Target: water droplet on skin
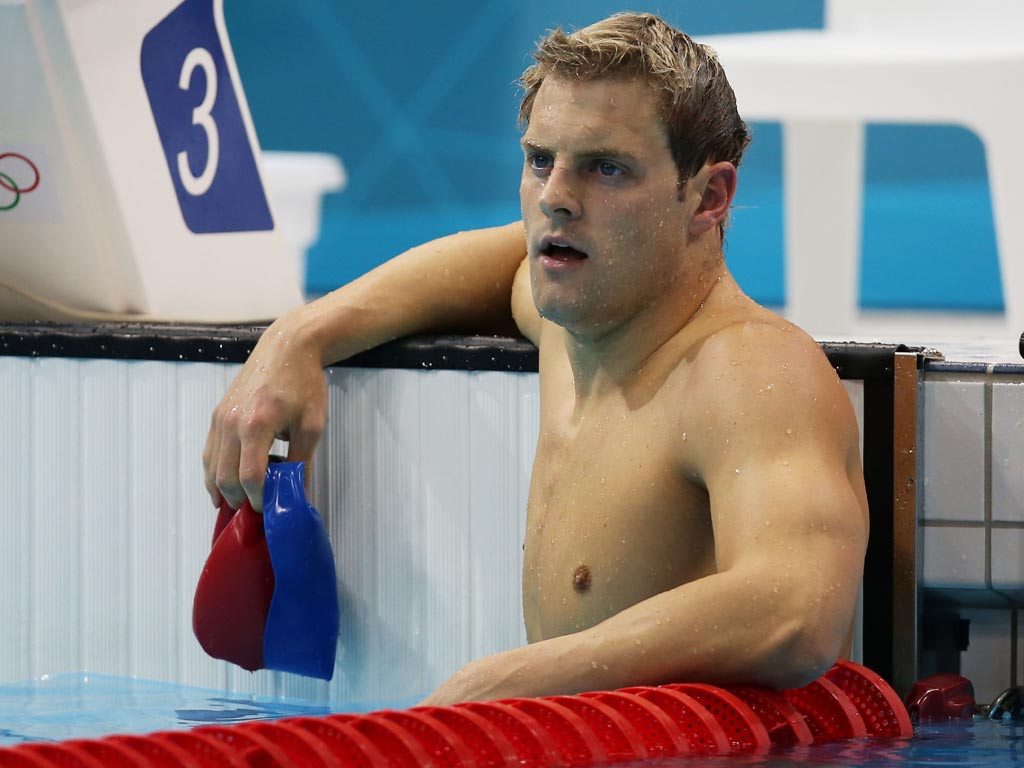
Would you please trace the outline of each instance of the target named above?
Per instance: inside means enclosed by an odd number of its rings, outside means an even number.
[[[739,468],[735,468],[735,474],[741,474],[741,469]]]
[[[786,432],[787,435],[792,435],[793,433],[793,432],[792,428],[786,428],[785,432]]]
[[[688,433],[684,432],[682,434],[682,440],[685,442],[687,439],[687,434]]]
[[[783,460],[783,463],[782,461],[783,466],[789,466],[790,463],[789,460]]]

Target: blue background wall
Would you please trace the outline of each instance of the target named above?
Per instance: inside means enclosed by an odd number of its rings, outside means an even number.
[[[325,293],[411,245],[458,230],[517,220],[520,161],[516,115],[519,96],[514,81],[529,62],[529,53],[540,34],[554,26],[581,27],[617,10],[655,11],[693,35],[822,26],[822,0],[720,0],[712,5],[693,2],[634,2],[630,7],[602,0],[436,0],[430,3],[323,0],[225,0],[227,24],[260,141],[265,149],[328,151],[341,157],[350,175],[347,189],[326,199],[322,239],[310,252],[307,290]],[[1002,306],[993,226],[982,144],[972,133],[954,126],[870,126],[868,131],[861,298],[863,306],[998,310]],[[758,123],[744,163],[727,249],[728,261],[746,291],[765,304],[783,304],[783,283],[780,132],[778,125]]]

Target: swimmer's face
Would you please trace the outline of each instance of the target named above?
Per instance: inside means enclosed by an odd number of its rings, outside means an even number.
[[[630,80],[578,80],[550,75],[541,85],[532,108],[528,129],[523,137],[524,163],[521,184],[521,203],[526,232],[534,300],[542,316],[581,334],[604,333],[623,324],[651,305],[679,278],[683,260],[679,257],[687,242],[687,222],[695,207],[680,188],[663,121],[658,114],[655,96],[648,86]]]

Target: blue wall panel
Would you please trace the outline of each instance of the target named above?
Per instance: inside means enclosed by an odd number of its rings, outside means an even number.
[[[413,244],[461,229],[505,223],[519,217],[517,189],[521,162],[515,121],[519,95],[515,83],[537,38],[552,26],[579,27],[624,7],[608,0],[504,0],[371,3],[334,0],[299,0],[287,4],[269,0],[226,0],[227,24],[261,143],[267,149],[330,151],[342,158],[350,174],[347,190],[326,200],[322,238],[310,252],[308,290],[325,293]],[[982,145],[969,131],[948,127],[871,126],[868,133],[861,297],[864,306],[993,309],[1002,306]],[[762,302],[778,306],[784,301],[782,244],[781,139],[779,126],[761,124],[745,160],[727,248],[728,260],[745,290]],[[822,0],[722,0],[714,4],[634,2],[630,9],[655,11],[695,35],[823,25]]]

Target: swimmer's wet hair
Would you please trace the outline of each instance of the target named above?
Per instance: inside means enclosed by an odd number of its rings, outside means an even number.
[[[570,34],[556,28],[539,42],[533,56],[536,62],[525,71],[519,81],[525,92],[520,106],[519,117],[521,125],[527,126],[536,95],[545,77],[550,75],[583,79],[613,77],[644,80],[659,93],[661,114],[666,126],[670,149],[682,182],[691,177],[707,162],[727,161],[738,167],[750,138],[746,125],[738,115],[734,93],[714,52],[710,47],[699,44],[655,15],[643,13],[619,13]]]

